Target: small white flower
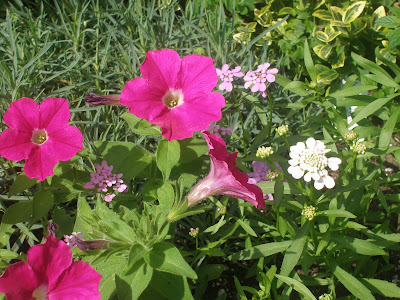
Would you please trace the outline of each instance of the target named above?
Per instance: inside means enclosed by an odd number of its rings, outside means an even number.
[[[299,142],[295,145],[290,147],[290,151],[289,155],[291,159],[288,161],[290,165],[288,171],[295,179],[299,179],[304,176],[304,179],[307,183],[314,179],[314,187],[319,190],[325,186],[330,189],[334,187],[335,183],[333,178],[328,175],[327,167],[332,170],[335,171],[339,169],[340,159],[336,157],[327,158],[325,154],[331,150],[326,148],[324,143],[313,138],[308,138],[305,144],[303,142]]]

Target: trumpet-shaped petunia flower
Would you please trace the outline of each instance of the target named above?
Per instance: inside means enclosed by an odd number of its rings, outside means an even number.
[[[229,66],[226,64],[224,64],[221,69],[216,69],[217,73],[217,74],[222,81],[222,82],[219,86],[219,90],[226,90],[227,92],[231,92],[233,88],[232,84],[234,77],[243,77],[244,75],[241,71],[240,73],[241,67],[237,65],[234,69],[230,70],[229,71]]]
[[[66,161],[73,157],[76,153],[82,149],[83,136],[77,127],[67,125],[70,118],[70,112],[67,100],[59,98],[51,98],[45,99],[39,106],[33,99],[23,98],[17,101],[12,103],[9,109],[5,113],[3,118],[5,124],[11,127],[2,132],[0,136],[0,155],[10,160],[18,161],[26,159],[24,170],[27,177],[32,178],[36,178],[42,182],[46,177],[53,175],[53,167],[60,161]]]
[[[43,300],[47,299],[72,300],[84,299],[91,300],[100,299],[99,284],[102,276],[89,265],[85,262],[80,261],[72,262],[72,254],[69,246],[52,236],[48,236],[44,244],[32,246],[27,255],[27,262],[18,262],[7,267],[0,279],[0,292],[6,295],[7,300]]]
[[[257,208],[264,209],[266,205],[263,196],[262,190],[256,185],[248,183],[248,176],[236,168],[236,162],[237,152],[229,154],[227,152],[225,142],[219,137],[206,131],[202,133],[209,147],[210,163],[210,173],[193,188],[188,195],[188,207],[193,206],[203,199],[215,195],[226,195],[242,199],[251,203]]]
[[[340,159],[336,157],[327,158],[325,154],[331,150],[326,148],[323,142],[312,138],[308,138],[305,145],[303,142],[298,142],[295,146],[291,146],[289,156],[290,156],[288,172],[296,179],[299,179],[304,176],[304,179],[307,183],[314,179],[314,187],[319,190],[325,186],[330,189],[335,186],[335,182],[333,178],[328,175],[327,167],[334,171],[338,170],[341,163]]]
[[[163,136],[170,140],[179,140],[192,137],[194,131],[206,130],[212,121],[218,121],[221,117],[221,109],[225,104],[225,98],[219,93],[211,92],[217,85],[218,77],[211,58],[199,55],[189,55],[181,59],[176,51],[169,49],[154,51],[149,51],[143,63],[140,68],[143,78],[134,78],[127,83],[121,92],[120,104],[127,106],[130,112],[140,118],[144,118],[151,123],[161,127]]]

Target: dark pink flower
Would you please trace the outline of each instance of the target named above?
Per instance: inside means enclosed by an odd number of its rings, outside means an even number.
[[[191,137],[194,131],[206,130],[212,121],[218,121],[221,117],[221,109],[225,104],[225,98],[220,94],[212,91],[217,85],[218,77],[211,58],[199,55],[189,55],[181,59],[176,51],[169,49],[154,51],[149,51],[143,63],[140,68],[143,78],[134,78],[125,85],[121,94],[120,103],[128,107],[130,112],[140,118],[144,118],[151,123],[161,127],[163,136],[170,140],[179,140]]]
[[[200,181],[191,191],[188,195],[188,205],[189,207],[210,196],[220,194],[239,198],[252,203],[257,208],[264,209],[266,205],[263,197],[263,192],[258,186],[248,183],[248,176],[244,173],[238,170],[236,166],[236,162],[237,152],[228,155],[225,142],[219,137],[206,131],[203,134],[209,148],[210,162],[210,172],[207,177]]]
[[[36,178],[42,182],[46,177],[53,175],[53,167],[60,161],[66,161],[73,157],[76,153],[82,149],[82,144],[83,138],[81,133],[78,128],[68,125],[70,114],[69,108],[67,100],[59,98],[51,98],[45,99],[39,106],[33,99],[23,98],[17,101],[12,103],[9,109],[4,114],[4,123],[11,128],[5,130],[0,136],[0,155],[10,160],[18,161],[26,159],[24,170],[27,177],[32,178]]]
[[[8,266],[0,278],[0,292],[5,293],[7,300],[13,300],[54,299],[63,300],[84,299],[89,300],[100,299],[101,296],[98,289],[102,276],[89,265],[81,261],[72,262],[72,254],[70,248],[63,242],[49,235],[44,244],[34,246],[28,251],[27,258],[27,262],[19,262]]]

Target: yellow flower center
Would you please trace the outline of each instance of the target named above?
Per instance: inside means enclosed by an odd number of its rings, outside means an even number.
[[[38,145],[42,145],[44,143],[48,140],[48,136],[45,130],[43,129],[37,130],[39,129],[35,130],[34,129],[32,136],[32,142]]]
[[[323,158],[321,155],[314,153],[310,152],[312,153],[307,153],[304,158],[304,162],[308,165],[312,167],[314,167],[318,169],[323,169]]]
[[[181,90],[179,90],[169,89],[163,97],[162,100],[165,105],[170,109],[178,106],[182,104],[183,104],[183,95]]]
[[[36,288],[35,290],[32,294],[33,299],[36,300],[48,300],[47,290],[47,286],[43,284]]]

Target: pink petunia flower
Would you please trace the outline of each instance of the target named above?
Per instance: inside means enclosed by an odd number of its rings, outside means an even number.
[[[85,262],[80,261],[72,262],[72,254],[70,248],[63,242],[51,236],[48,236],[45,243],[31,247],[27,255],[27,262],[18,262],[7,267],[0,279],[0,292],[5,294],[8,300],[58,299],[63,300],[72,300],[85,299],[89,300],[100,299],[99,284],[102,276],[89,265]]]
[[[242,199],[252,203],[257,208],[264,209],[266,205],[263,196],[262,190],[256,185],[248,183],[248,176],[237,169],[236,162],[237,152],[228,155],[225,142],[219,137],[206,131],[202,133],[209,147],[210,163],[210,172],[207,177],[202,180],[192,189],[188,195],[188,205],[189,207],[194,205],[203,199],[217,194],[230,196]]]
[[[192,137],[194,131],[206,130],[212,121],[218,121],[221,117],[221,109],[225,104],[225,98],[219,93],[211,92],[218,82],[218,77],[211,58],[199,55],[189,55],[181,59],[176,51],[169,49],[153,51],[147,52],[145,60],[140,68],[143,78],[134,78],[127,83],[121,93],[120,103],[128,107],[130,112],[140,118],[144,118],[151,123],[161,127],[163,136],[170,140],[179,140]]]
[[[10,127],[0,134],[0,155],[10,160],[18,161],[26,159],[24,170],[27,177],[32,178],[36,178],[41,181],[49,176],[53,175],[53,169],[59,161],[66,161],[73,157],[76,153],[82,149],[83,138],[79,129],[73,126],[69,126],[70,113],[67,100],[60,98],[51,98],[45,99],[39,106],[33,99],[23,98],[17,101],[12,103],[9,109],[4,114],[4,123]]]
[[[255,71],[248,71],[244,77],[245,83],[244,87],[247,89],[251,86],[251,92],[255,92],[259,91],[264,98],[266,97],[266,86],[265,82],[270,82],[270,83],[275,81],[275,77],[274,74],[278,73],[278,69],[275,68],[269,69],[270,65],[269,63],[265,63],[260,65],[259,65]]]
[[[233,88],[232,84],[234,77],[243,77],[244,75],[241,71],[240,73],[241,68],[240,66],[236,66],[233,70],[229,70],[229,66],[226,64],[224,64],[221,69],[216,69],[217,73],[217,74],[222,81],[222,82],[219,86],[219,90],[226,90],[227,92],[231,92]]]

